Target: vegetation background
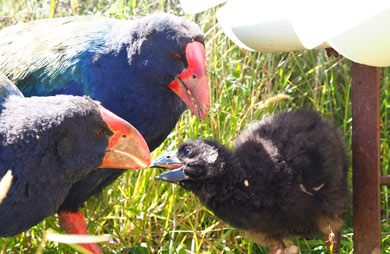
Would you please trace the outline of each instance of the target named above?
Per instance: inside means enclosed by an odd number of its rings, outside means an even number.
[[[253,121],[280,111],[295,108],[310,108],[318,111],[325,117],[334,119],[343,133],[349,153],[351,149],[351,62],[341,57],[327,57],[325,50],[267,54],[246,51],[236,46],[226,37],[216,22],[215,8],[196,15],[186,17],[200,25],[206,36],[207,62],[212,90],[212,108],[206,121],[200,122],[187,110],[167,140],[153,153],[154,157],[165,151],[174,149],[180,142],[192,138],[205,138],[219,140],[229,146],[240,131],[244,129]],[[162,253],[166,254],[205,253],[269,253],[267,249],[259,247],[246,239],[243,233],[236,229],[231,228],[202,206],[194,195],[181,189],[177,186],[153,180],[162,171],[154,169],[127,173],[97,196],[90,199],[83,209],[91,235],[112,234],[117,241],[101,245],[105,253]],[[185,15],[181,9],[178,0],[38,0],[0,0],[0,28],[24,21],[74,15],[100,15],[123,19],[128,19],[157,12],[166,12],[178,15]],[[74,249],[67,245],[45,240],[45,234],[49,228],[62,232],[58,225],[57,217],[53,216],[26,232],[15,237],[0,239],[0,253],[74,253]],[[389,173],[390,105],[389,84],[390,68],[384,68],[382,72],[381,103],[381,153],[383,175]],[[389,190],[386,185],[382,190],[382,231],[383,253],[390,253],[389,216]],[[320,234],[293,240],[302,253],[327,253]],[[353,253],[351,212],[346,219],[346,224],[342,232],[341,253]]]

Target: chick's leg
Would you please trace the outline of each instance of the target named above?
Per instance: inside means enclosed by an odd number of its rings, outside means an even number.
[[[270,254],[298,254],[298,250],[297,246],[293,245],[292,245],[287,248],[281,240],[276,241],[272,242],[269,244],[270,250]]]
[[[341,237],[340,231],[338,231],[335,233],[333,233],[332,231],[328,234],[323,233],[323,238],[325,243],[328,250],[328,253],[339,254],[340,245],[340,241]]]

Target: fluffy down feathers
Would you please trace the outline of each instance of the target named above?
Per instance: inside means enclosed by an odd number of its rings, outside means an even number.
[[[271,246],[273,242],[281,239],[321,232],[328,234],[330,230],[337,231],[343,224],[343,217],[347,209],[349,194],[347,182],[348,161],[342,139],[336,127],[329,121],[310,111],[302,110],[293,110],[275,115],[254,123],[236,139],[232,152],[214,141],[196,140],[181,144],[175,155],[183,167],[160,175],[158,179],[169,181],[171,172],[183,171],[182,180],[175,179],[182,187],[195,193],[204,205],[219,217],[233,226],[247,231],[250,237],[260,243]],[[156,161],[164,161],[163,156]]]

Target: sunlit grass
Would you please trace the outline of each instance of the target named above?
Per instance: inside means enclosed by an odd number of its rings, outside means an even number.
[[[282,110],[294,108],[311,108],[317,110],[324,116],[335,120],[343,134],[350,154],[352,125],[350,100],[351,88],[350,62],[342,58],[327,57],[325,50],[274,54],[265,54],[242,50],[227,39],[216,22],[215,10],[211,9],[201,14],[186,17],[200,24],[206,35],[207,61],[212,89],[212,108],[206,121],[200,122],[187,111],[168,138],[152,155],[156,156],[164,151],[173,149],[182,141],[192,138],[216,139],[229,146],[241,130],[245,129],[252,121]],[[160,170],[146,170],[127,173],[97,196],[90,199],[83,210],[86,217],[90,233],[95,235],[112,234],[117,240],[117,244],[102,244],[103,250],[108,253],[252,253],[268,253],[267,249],[259,247],[246,239],[243,233],[228,226],[203,207],[195,196],[177,186],[153,180]],[[0,16],[7,17],[1,19],[0,27],[23,21],[60,16],[92,14],[102,15],[125,19],[159,11],[164,11],[179,15],[184,15],[178,5],[169,1],[135,0],[51,1],[24,0],[18,1],[0,0]],[[34,253],[42,242],[46,230],[50,228],[62,232],[58,225],[57,219],[54,215],[30,230],[16,237],[0,239],[0,253]],[[381,137],[382,169],[384,174],[390,173],[389,165],[390,159],[389,142],[390,123],[389,67],[382,70],[381,105]],[[389,214],[389,187],[382,187],[383,253],[390,253],[390,236],[384,232],[390,231]],[[293,240],[302,253],[327,253],[321,235]],[[351,214],[348,214],[343,232],[341,253],[353,253]],[[54,242],[45,242],[42,253],[74,253],[71,247]]]

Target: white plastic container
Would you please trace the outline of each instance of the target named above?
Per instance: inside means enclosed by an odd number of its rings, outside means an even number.
[[[279,52],[318,48],[331,47],[344,56],[356,62],[376,66],[390,66],[390,1],[384,1],[373,0],[367,1],[345,0],[271,0],[230,0],[217,11],[217,19],[227,36],[239,46],[249,50],[254,50],[262,52]],[[225,0],[213,0],[211,1],[204,1],[202,5],[197,5],[197,12],[221,3]],[[182,0],[187,2],[192,0]]]

